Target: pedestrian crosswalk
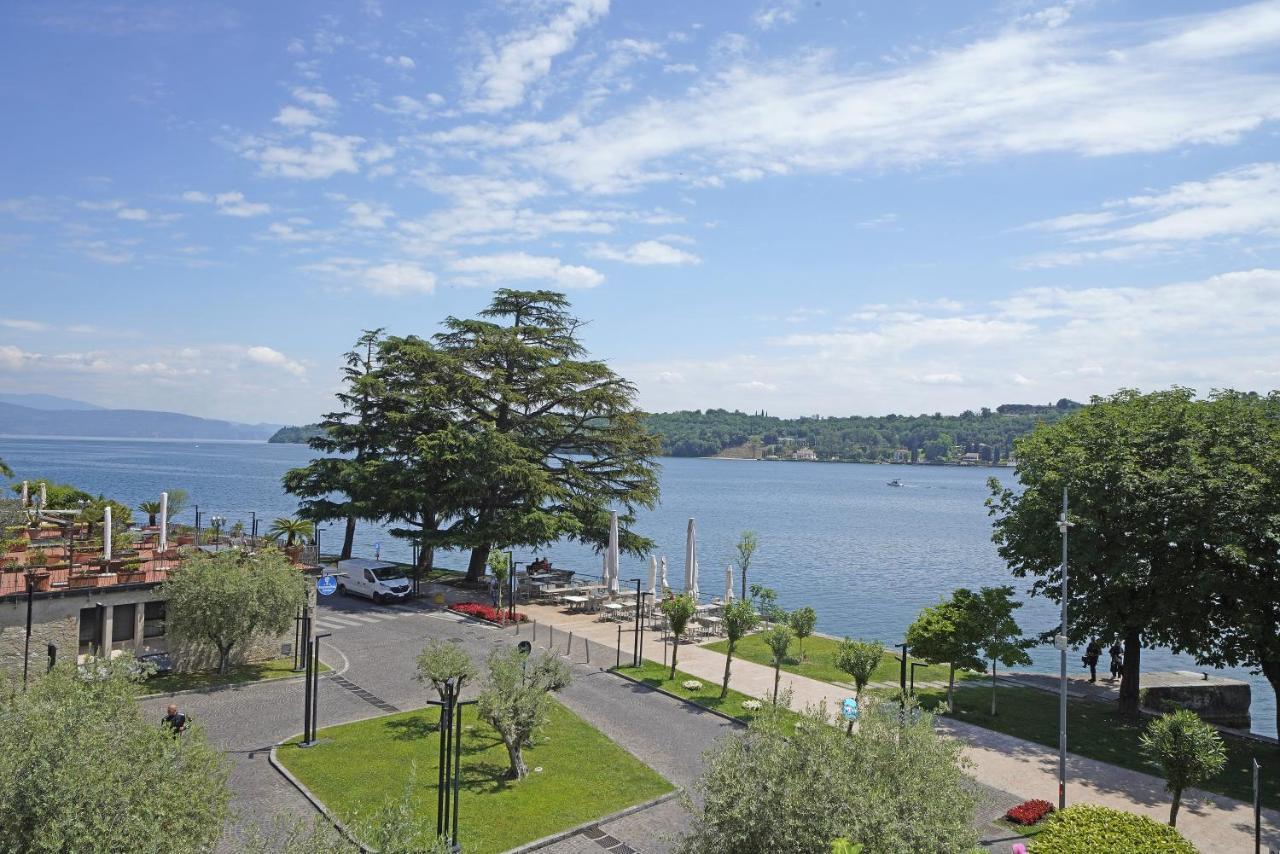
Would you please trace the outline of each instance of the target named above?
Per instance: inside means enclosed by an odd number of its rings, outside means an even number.
[[[409,607],[392,605],[378,608],[374,610],[350,611],[338,611],[322,609],[316,613],[314,625],[319,628],[330,631],[376,624],[411,614],[420,614],[424,612]]]

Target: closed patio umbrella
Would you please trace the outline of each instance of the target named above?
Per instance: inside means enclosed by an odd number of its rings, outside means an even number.
[[[697,575],[695,519],[689,518],[687,526],[687,536],[685,554],[685,592],[697,596]]]
[[[617,512],[610,512],[610,519],[608,543],[606,554],[605,568],[606,576],[605,583],[609,591],[616,594],[619,590],[619,543],[618,516]]]
[[[729,564],[726,569],[726,589],[724,597],[724,604],[727,605],[732,601],[734,594],[734,586],[733,565]]]
[[[668,562],[666,556],[662,556],[660,563],[660,588],[659,595],[664,595],[670,587],[668,579]]]
[[[648,593],[651,598],[656,596],[656,587],[658,576],[658,567],[657,558],[651,554],[650,559],[650,567],[648,581]]]

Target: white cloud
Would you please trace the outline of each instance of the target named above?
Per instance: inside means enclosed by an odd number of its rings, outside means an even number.
[[[673,74],[693,74],[698,72],[698,66],[691,63],[670,63],[663,66],[664,73]]]
[[[1244,71],[1242,61],[1280,46],[1275,4],[1265,3],[1223,12],[1101,30],[1095,26],[1026,24],[957,47],[930,52],[881,72],[840,65],[833,53],[813,52],[765,63],[736,61],[721,73],[675,98],[649,98],[594,124],[558,125],[559,138],[531,146],[492,133],[491,144],[525,145],[516,155],[530,166],[558,176],[577,188],[621,192],[651,182],[727,176],[737,170],[835,172],[862,169],[911,168],[926,163],[992,159],[1012,155],[1059,153],[1092,156],[1153,152],[1189,145],[1228,144],[1280,115],[1280,72],[1257,67]],[[1169,43],[1213,43],[1212,62],[1204,50],[1170,51]]]
[[[555,16],[540,25],[510,33],[486,55],[467,82],[473,94],[467,104],[470,109],[480,112],[497,112],[519,105],[524,99],[528,88],[549,73],[553,59],[574,47],[579,31],[593,25],[609,11],[609,0],[568,0]]]
[[[25,367],[32,356],[28,353],[13,345],[0,344],[0,369],[17,373]]]
[[[249,361],[258,364],[278,368],[296,376],[303,376],[306,371],[302,364],[289,358],[284,354],[270,347],[258,345],[246,348],[245,355]]]
[[[148,221],[151,217],[149,212],[144,209],[138,208],[122,208],[116,212],[119,219],[131,221]]]
[[[1063,235],[1071,244],[1087,244],[1088,248],[1042,254],[1022,262],[1023,267],[1059,266],[1097,260],[1122,260],[1168,251],[1172,247],[1184,249],[1197,242],[1252,236],[1280,236],[1280,162],[1250,164],[1217,174],[1206,180],[1181,183],[1163,191],[1108,202],[1102,211],[1072,214],[1036,223],[1030,227]],[[1113,244],[1105,248],[1093,248],[1099,245]]]
[[[299,130],[320,125],[323,121],[308,109],[292,105],[285,105],[279,112],[272,121],[290,130]]]
[[[125,207],[127,203],[123,200],[85,200],[76,203],[76,207],[86,210],[95,211],[117,211]]]
[[[520,251],[490,255],[467,257],[450,262],[449,270],[463,275],[455,280],[462,284],[494,285],[505,282],[522,281],[543,281],[566,289],[595,287],[604,281],[604,275],[589,267],[564,264],[560,259],[546,256],[535,256]]]
[[[697,255],[656,240],[645,240],[623,248],[599,244],[588,253],[594,257],[635,265],[678,265],[697,264],[702,261]]]
[[[28,332],[39,332],[48,329],[48,325],[42,322],[30,320],[7,318],[0,318],[0,327],[18,330]]]
[[[194,203],[208,203],[212,201],[212,197],[201,191],[189,190],[182,193],[181,197],[183,201]]]
[[[412,58],[403,55],[399,56],[388,56],[384,57],[385,64],[404,70],[412,70],[416,64]]]
[[[383,229],[386,225],[386,221],[395,215],[389,206],[380,203],[356,202],[346,208],[348,224],[358,228],[373,229]]]
[[[782,335],[753,350],[705,360],[667,359],[618,366],[641,389],[644,407],[657,410],[675,407],[742,406],[731,385],[747,379],[777,386],[768,396],[770,412],[839,414],[866,412],[869,399],[880,412],[958,411],[983,405],[1025,401],[1030,388],[1037,399],[1084,399],[1125,387],[1156,389],[1180,383],[1206,392],[1214,388],[1267,390],[1276,381],[1258,368],[1280,363],[1280,269],[1251,269],[1190,281],[1143,287],[1032,288],[961,309],[923,306],[873,306],[818,333]],[[674,374],[687,379],[675,386],[667,378]]]
[[[219,193],[214,197],[217,213],[235,217],[245,218],[264,215],[270,212],[271,206],[267,203],[257,203],[247,201],[242,192],[235,191],[224,193]]]
[[[338,102],[332,96],[321,90],[301,88],[292,89],[292,96],[300,102],[323,111],[329,111],[337,108]]]
[[[258,162],[263,173],[269,175],[307,180],[326,179],[340,173],[359,173],[359,150],[365,139],[358,136],[342,136],[314,131],[309,133],[310,147],[288,146],[277,144],[250,145],[243,150],[245,156]]]
[[[415,293],[430,294],[434,292],[436,280],[435,275],[414,263],[406,262],[392,262],[365,268],[359,275],[359,280],[363,286],[376,293],[388,295],[399,295]]]
[[[768,6],[760,9],[753,17],[753,22],[759,29],[767,31],[779,26],[795,23],[796,17],[796,12],[800,5],[798,0],[787,0],[787,2]]]

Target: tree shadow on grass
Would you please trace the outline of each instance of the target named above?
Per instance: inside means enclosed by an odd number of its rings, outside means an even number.
[[[416,715],[411,717],[386,721],[383,725],[388,731],[392,733],[391,738],[398,741],[407,741],[423,739],[439,733],[439,720],[430,718],[426,715]]]

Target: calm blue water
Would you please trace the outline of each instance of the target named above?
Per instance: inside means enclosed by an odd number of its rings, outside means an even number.
[[[760,543],[749,578],[777,589],[782,607],[814,606],[821,631],[897,643],[918,610],[956,587],[1007,583],[1011,580],[990,539],[990,522],[983,504],[991,470],[680,459],[663,460],[661,506],[639,518],[639,531],[657,542],[657,554],[668,556],[670,583],[680,585],[687,519],[696,518],[702,591],[720,595],[739,533],[747,528],[757,532]],[[44,477],[110,495],[132,506],[173,487],[187,488],[206,520],[212,515],[248,521],[252,510],[266,520],[295,512],[296,502],[279,488],[282,472],[306,462],[313,454],[306,446],[257,443],[55,439],[0,439],[0,454],[21,478]],[[1229,669],[1223,673],[1253,684],[1253,728],[1260,733],[1275,734],[1275,698],[1265,679]],[[356,553],[371,556],[377,543],[384,557],[408,560],[410,549],[374,525],[362,525],[357,534]],[[598,574],[600,556],[578,544],[564,543],[543,551],[558,565]],[[1017,616],[1029,635],[1056,626],[1056,607],[1044,600],[1029,600]],[[1199,669],[1191,660],[1156,649],[1143,654],[1146,669]],[[1036,669],[1057,671],[1056,652],[1044,647],[1032,651]],[[648,562],[623,556],[623,578],[647,577]],[[323,549],[331,552],[341,540],[340,525],[321,532]],[[436,560],[440,566],[463,568],[465,553],[441,553]],[[888,488],[885,481],[900,476],[906,488]],[[534,555],[517,550],[516,561],[524,563]],[[175,521],[193,522],[192,508]],[[994,470],[1002,480],[1013,477],[1010,471]],[[1068,660],[1078,668],[1078,654]]]

